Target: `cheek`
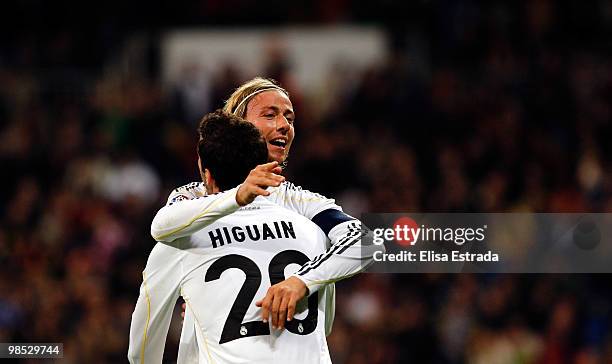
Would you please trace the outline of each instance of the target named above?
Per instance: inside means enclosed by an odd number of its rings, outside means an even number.
[[[259,123],[255,125],[264,136],[267,136],[272,133],[276,130],[275,125],[274,123],[268,121],[264,121]]]
[[[289,132],[289,136],[290,140],[289,141],[291,145],[295,137],[295,131],[294,127],[291,127],[290,131]]]

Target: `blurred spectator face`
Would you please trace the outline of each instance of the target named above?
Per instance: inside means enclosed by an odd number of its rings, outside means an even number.
[[[294,114],[292,104],[288,96],[279,91],[272,90],[263,92],[255,96],[249,102],[247,106],[247,111],[245,119],[254,124],[260,131],[266,140],[268,151],[268,156],[270,161],[284,162],[288,155],[294,136]]]

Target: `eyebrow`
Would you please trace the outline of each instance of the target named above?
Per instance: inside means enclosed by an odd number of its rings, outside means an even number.
[[[276,112],[280,112],[280,108],[276,106],[270,105],[271,106],[266,106],[261,109],[262,111],[260,112],[263,112],[269,109],[271,109]],[[286,114],[288,113],[295,114],[293,110],[292,109],[288,109],[283,113]]]

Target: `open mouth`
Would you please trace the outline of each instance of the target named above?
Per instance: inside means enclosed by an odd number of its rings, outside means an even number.
[[[277,138],[270,141],[269,142],[270,144],[281,148],[285,148],[287,144],[287,140],[281,138]]]

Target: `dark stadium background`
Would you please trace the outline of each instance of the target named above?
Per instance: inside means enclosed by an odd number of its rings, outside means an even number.
[[[314,95],[304,95],[281,51],[269,56],[263,75],[277,79],[290,90],[297,113],[297,136],[287,173],[290,181],[338,199],[348,212],[463,211],[603,212],[612,210],[611,154],[612,150],[612,1],[369,1],[358,4],[344,0],[247,2],[238,0],[87,2],[28,0],[3,4],[0,17],[0,157],[2,172],[0,211],[0,342],[64,342],[66,363],[125,362],[130,319],[146,258],[153,244],[148,232],[151,219],[171,188],[196,180],[194,120],[189,120],[180,91],[161,88],[159,40],[166,30],[184,27],[258,27],[371,25],[385,31],[388,58],[347,80],[342,72],[333,72],[325,96],[334,106],[319,114]],[[336,323],[328,343],[335,363],[612,363],[611,278],[607,275],[363,275],[339,284]],[[217,108],[238,84],[251,77],[228,64],[221,73],[211,75],[209,105]],[[137,73],[121,73],[120,56],[134,34],[148,39],[138,55]],[[166,349],[168,361],[176,355],[180,317],[177,309]],[[410,40],[422,45],[425,63],[414,66]]]

